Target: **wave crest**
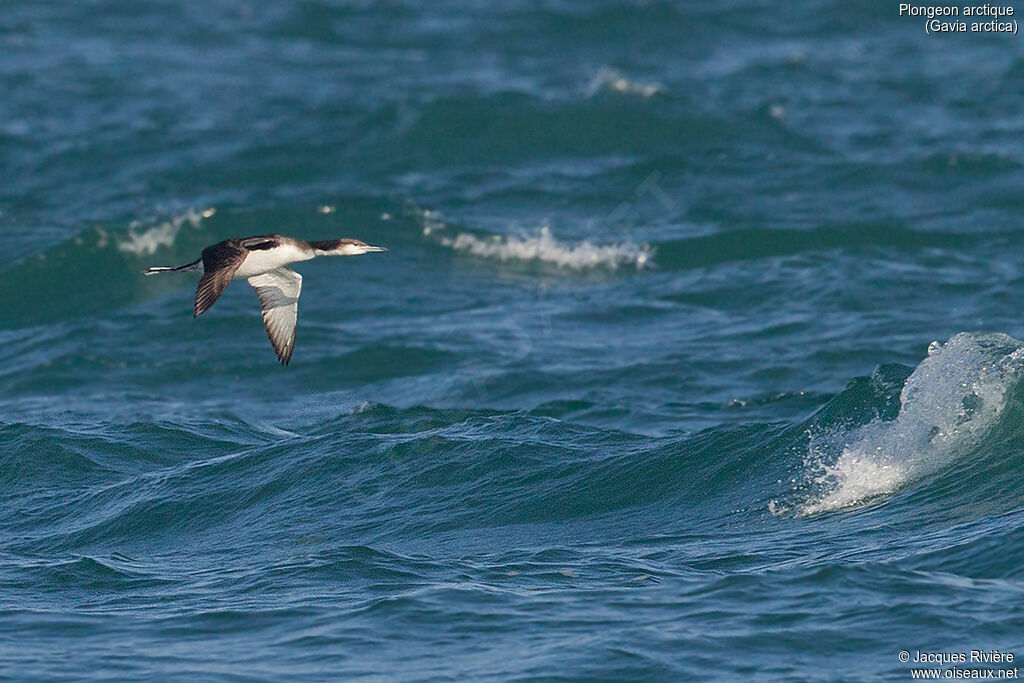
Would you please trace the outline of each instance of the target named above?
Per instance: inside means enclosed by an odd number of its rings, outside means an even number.
[[[591,268],[606,268],[615,270],[622,266],[633,266],[639,270],[653,263],[653,248],[646,244],[622,243],[606,245],[593,244],[588,240],[576,243],[568,243],[555,238],[548,227],[544,225],[535,235],[519,236],[502,236],[496,235],[482,236],[463,232],[454,237],[439,236],[440,243],[455,250],[479,257],[495,259],[504,262],[516,261],[525,262],[533,261],[553,264],[561,268],[580,270]]]
[[[135,220],[129,227],[128,235],[116,244],[120,251],[140,256],[154,255],[160,248],[173,246],[180,229],[186,225],[194,228],[198,227],[203,219],[213,217],[215,209],[210,208],[202,211],[189,210],[182,214],[150,227],[140,232],[141,222]]]
[[[602,67],[593,78],[588,88],[588,96],[592,97],[603,92],[608,92],[623,95],[637,95],[644,98],[649,98],[659,95],[664,95],[667,89],[659,82],[644,83],[628,79],[615,69],[608,67]]]
[[[812,435],[806,462],[810,469],[808,485],[817,493],[798,509],[805,515],[853,507],[881,496],[893,493],[911,482],[930,475],[970,452],[999,424],[1024,373],[1024,343],[1003,334],[959,333],[944,344],[933,342],[928,349],[929,354],[907,379],[900,395],[900,409],[896,418],[888,421],[878,418],[853,430],[833,429]]]

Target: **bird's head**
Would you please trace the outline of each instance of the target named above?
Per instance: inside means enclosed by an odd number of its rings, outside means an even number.
[[[316,242],[312,243],[318,254],[325,255],[331,255],[346,256],[359,255],[372,252],[383,252],[388,250],[386,248],[370,245],[358,240],[352,239],[340,239],[321,242]]]

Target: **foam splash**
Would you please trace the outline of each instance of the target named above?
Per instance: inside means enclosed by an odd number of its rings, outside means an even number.
[[[140,231],[141,223],[137,221],[130,225],[127,237],[117,243],[117,248],[121,251],[139,256],[146,256],[154,254],[160,248],[172,246],[182,228],[187,225],[193,228],[198,227],[202,220],[214,216],[215,210],[211,208],[202,211],[190,210],[180,215]]]
[[[588,88],[588,96],[592,97],[600,92],[609,92],[622,95],[637,95],[644,98],[648,98],[666,93],[664,86],[657,82],[649,83],[643,83],[631,80],[625,77],[618,71],[609,67],[602,67],[593,78]]]
[[[809,484],[818,495],[798,508],[801,514],[812,514],[852,507],[891,493],[946,466],[978,444],[999,421],[1009,403],[1009,397],[1024,375],[1024,343],[1003,334],[958,333],[944,344],[933,342],[928,349],[928,355],[908,378],[902,390],[900,412],[893,421],[877,420],[851,431],[840,430],[813,436],[808,450]]]
[[[554,264],[559,267],[577,270],[599,267],[614,270],[621,266],[632,266],[640,270],[652,263],[653,251],[648,245],[642,244],[623,243],[607,245],[596,245],[586,241],[573,244],[560,241],[553,236],[549,228],[544,226],[533,236],[503,236],[493,235],[484,237],[468,233],[460,233],[454,238],[440,237],[439,241],[452,249],[479,257],[496,259],[503,262],[514,261],[528,262],[534,261]]]
[[[616,270],[621,266],[632,266],[639,270],[653,264],[654,248],[646,244],[622,243],[598,245],[586,240],[576,243],[563,242],[554,237],[548,226],[541,226],[533,235],[485,235],[461,232],[453,237],[448,235],[448,227],[439,212],[425,209],[415,206],[412,212],[422,226],[423,235],[433,239],[443,246],[478,257],[495,259],[504,262],[514,261],[551,263],[561,268],[580,270],[592,268],[601,268]]]

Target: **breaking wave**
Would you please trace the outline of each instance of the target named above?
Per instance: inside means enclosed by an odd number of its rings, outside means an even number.
[[[441,237],[440,243],[455,250],[479,257],[495,259],[503,262],[516,261],[525,262],[534,261],[553,264],[559,267],[575,270],[602,267],[614,270],[622,266],[630,266],[640,269],[651,264],[654,250],[646,244],[623,243],[606,245],[594,244],[587,240],[572,244],[555,239],[548,227],[543,226],[534,236],[504,236],[492,235],[484,237],[468,233],[460,233],[455,238]]]
[[[622,95],[637,95],[644,98],[648,98],[665,94],[665,87],[661,84],[656,82],[646,83],[635,81],[625,77],[618,71],[609,67],[602,67],[590,82],[587,95],[592,97],[598,94],[607,92]]]
[[[164,221],[140,230],[144,224],[140,221],[134,221],[130,226],[126,237],[118,241],[117,246],[120,251],[140,256],[153,255],[160,249],[174,245],[179,232],[185,225],[195,228],[199,226],[203,219],[212,217],[215,213],[215,209],[211,208],[200,211],[191,209],[179,215],[174,216]]]
[[[970,453],[1003,421],[1024,372],[1024,343],[1004,334],[959,333],[944,344],[932,342],[927,356],[907,379],[900,394],[900,408],[893,420],[879,416],[864,425],[850,429],[836,426],[818,431],[812,429],[806,464],[808,470],[806,486],[813,492],[810,499],[798,506],[799,513],[812,514],[853,507],[896,492],[911,483],[932,475]]]
[[[604,268],[614,270],[624,266],[639,269],[653,265],[654,247],[646,244],[638,244],[627,242],[604,245],[592,243],[588,240],[572,243],[556,239],[548,226],[541,226],[534,234],[520,235],[500,235],[460,232],[453,237],[445,234],[446,225],[438,212],[429,210],[415,210],[415,218],[422,226],[423,235],[434,239],[441,245],[472,256],[497,260],[503,262],[538,262],[578,271],[593,268]]]

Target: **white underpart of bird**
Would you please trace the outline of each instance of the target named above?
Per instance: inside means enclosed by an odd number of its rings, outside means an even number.
[[[178,267],[153,267],[143,271],[145,275],[172,272],[201,272],[202,276],[196,291],[193,316],[198,317],[212,306],[233,279],[246,279],[255,290],[260,301],[265,329],[280,362],[285,365],[289,363],[294,349],[297,321],[298,299],[301,291],[302,277],[287,265],[321,256],[350,256],[387,250],[352,239],[341,239],[311,242],[272,234],[245,238],[232,238],[207,247],[196,261]]]

